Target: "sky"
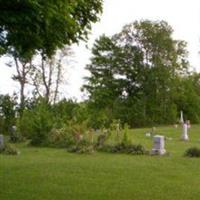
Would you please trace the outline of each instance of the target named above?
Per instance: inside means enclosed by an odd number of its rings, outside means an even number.
[[[200,54],[198,53],[200,50],[200,0],[124,0],[104,0],[103,13],[100,17],[100,21],[92,26],[92,30],[87,43],[82,42],[78,45],[73,45],[74,56],[72,58],[73,62],[68,65],[65,73],[67,84],[62,86],[62,95],[68,98],[75,98],[80,101],[84,99],[86,96],[79,91],[84,82],[83,78],[89,74],[84,68],[89,62],[91,55],[90,51],[94,42],[100,35],[104,34],[110,36],[120,31],[124,25],[135,21],[136,20],[146,19],[153,20],[165,20],[171,25],[174,30],[173,38],[176,39],[184,40],[188,43],[189,59],[191,66],[198,71],[200,71]],[[12,81],[11,78],[15,72],[14,68],[10,68],[5,65],[5,63],[9,62],[9,58],[2,57],[0,60],[0,93],[7,94],[7,93],[11,94],[15,91],[17,92],[19,87],[17,82]],[[87,44],[88,48],[85,48]]]

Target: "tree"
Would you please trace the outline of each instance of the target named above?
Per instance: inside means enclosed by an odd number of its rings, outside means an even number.
[[[41,55],[43,63],[54,55],[57,49],[63,48],[65,45],[69,45],[78,41],[87,39],[87,36],[91,28],[91,23],[98,21],[98,15],[102,10],[102,0],[78,0],[74,1],[68,0],[57,0],[53,1],[47,0],[12,0],[6,1],[0,0],[0,54],[8,54],[12,56],[17,70],[17,76],[14,78],[19,81],[21,88],[20,94],[21,104],[21,110],[23,110],[24,100],[24,89],[27,78],[27,74],[31,67],[33,56],[39,52]],[[19,69],[21,64],[21,70]]]
[[[18,54],[19,57],[29,57],[37,51],[41,51],[46,56],[52,56],[57,48],[62,48],[65,44],[69,45],[73,43],[86,38],[91,28],[91,23],[98,21],[98,15],[102,10],[102,0],[79,0],[75,1],[67,0],[57,0],[53,1],[47,0],[21,0],[17,1],[13,0],[7,1],[0,0],[0,10],[1,14],[0,19],[0,47],[3,53],[14,49]]]
[[[20,113],[22,112],[25,106],[25,90],[26,86],[29,82],[28,78],[28,74],[31,72],[32,66],[32,60],[28,61],[23,59],[17,59],[17,57],[14,57],[14,64],[16,68],[16,73],[12,78],[13,80],[18,82],[20,86]],[[12,61],[6,64],[9,65],[7,66],[11,67],[13,66],[13,62]]]
[[[56,51],[58,52],[50,58],[45,59],[45,61],[41,56],[40,58],[40,62],[35,63],[37,64],[32,65],[30,76],[30,82],[34,87],[34,93],[35,98],[39,97],[43,97],[45,98],[47,102],[51,102],[54,103],[58,100],[58,96],[60,91],[60,86],[64,81],[64,77],[63,75],[65,71],[66,66],[68,63],[68,57],[72,55],[72,51],[68,46],[64,48]]]
[[[0,115],[2,119],[2,132],[7,134],[11,132],[11,129],[14,124],[15,126],[15,119],[17,112],[17,104],[16,97],[15,95],[11,97],[12,96],[6,95],[0,95]]]
[[[94,55],[91,59],[91,64],[87,66],[87,70],[89,70],[91,74],[91,76],[86,78],[87,82],[89,83],[83,87],[87,89],[88,93],[89,91],[90,98],[92,98],[97,105],[96,106],[100,107],[100,108],[111,104],[118,94],[117,87],[114,75],[115,71],[114,62],[115,57],[114,51],[118,51],[115,45],[109,37],[103,36],[100,39],[96,41],[92,50],[93,55]]]
[[[174,87],[176,81],[177,75],[186,73],[188,68],[186,45],[184,41],[177,41],[172,38],[173,29],[164,21],[156,22],[158,21],[153,22],[146,20],[144,21],[138,22],[125,26],[120,36],[123,40],[121,41],[128,40],[137,45],[142,51],[144,56],[143,63],[147,72],[145,76],[145,80],[143,86],[144,116],[147,120],[151,119],[153,123],[154,122],[163,123],[167,121],[172,123],[176,117],[176,107],[173,103]]]
[[[175,101],[179,112],[182,110],[184,114],[184,120],[189,120],[193,123],[199,123],[200,121],[200,78],[200,74],[195,72],[193,72],[187,76],[179,77],[179,81],[177,82],[176,93]]]
[[[86,78],[87,82],[84,87],[89,92],[90,104],[104,105],[100,108],[105,109],[109,108],[109,116],[120,118],[122,122],[129,122],[130,125],[135,125],[140,126],[149,123],[162,123],[171,122],[176,119],[177,112],[174,97],[175,89],[174,85],[177,79],[180,74],[184,75],[187,71],[187,53],[184,42],[175,40],[172,37],[173,30],[165,21],[153,21],[143,20],[145,21],[136,22],[126,25],[121,32],[111,37],[102,36],[95,43],[92,52],[91,62],[87,67],[91,74],[90,76]]]

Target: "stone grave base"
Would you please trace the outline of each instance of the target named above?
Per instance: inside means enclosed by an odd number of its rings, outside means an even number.
[[[150,155],[165,155],[166,154],[166,150],[164,149],[152,149],[150,153]]]

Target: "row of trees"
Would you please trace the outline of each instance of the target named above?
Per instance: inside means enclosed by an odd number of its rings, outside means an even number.
[[[190,72],[187,57],[186,42],[173,39],[173,31],[170,25],[164,21],[151,21],[147,20],[139,21],[126,25],[121,32],[110,37],[103,35],[95,41],[90,62],[86,67],[91,75],[85,78],[85,83],[82,89],[88,93],[88,100],[78,103],[72,100],[64,100],[58,101],[59,93],[59,87],[63,79],[63,66],[66,66],[66,60],[71,54],[70,45],[81,40],[86,40],[91,28],[91,23],[96,22],[102,10],[102,1],[82,0],[73,1],[69,0],[56,1],[38,0],[24,0],[4,2],[0,1],[0,50],[1,55],[9,55],[14,60],[8,65],[16,67],[17,74],[12,78],[20,83],[20,103],[18,103],[16,94],[12,97],[5,95],[0,95],[0,131],[5,133],[10,132],[13,125],[17,125],[18,132],[39,144],[44,143],[53,128],[60,129],[64,127],[76,124],[94,128],[107,127],[115,120],[120,120],[122,124],[128,124],[133,127],[160,124],[176,123],[180,110],[184,111],[186,117],[195,123],[200,121],[200,75],[194,72]],[[33,87],[34,94],[32,100],[25,95],[25,89],[28,84]]]
[[[127,123],[132,126],[142,126],[156,124],[176,123],[181,109],[185,112],[185,117],[196,123],[200,121],[200,90],[199,73],[189,72],[189,64],[187,58],[186,42],[173,39],[172,35],[173,31],[170,25],[164,21],[151,21],[145,20],[134,22],[123,27],[121,32],[110,37],[103,35],[96,41],[92,50],[92,56],[91,61],[87,68],[90,72],[90,76],[86,78],[86,84],[82,87],[89,93],[89,100],[88,104],[94,115],[93,119],[99,119],[99,125],[103,123],[108,124],[114,119],[120,119],[123,123]]]

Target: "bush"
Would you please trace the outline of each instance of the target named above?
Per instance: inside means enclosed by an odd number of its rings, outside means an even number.
[[[77,144],[68,148],[68,152],[77,153],[93,153],[95,150],[94,146],[89,141],[85,139],[83,139],[78,142],[77,143]]]
[[[140,145],[128,145],[126,148],[126,153],[132,154],[135,155],[142,155],[147,153],[147,152],[143,146],[139,144]]]
[[[20,153],[18,151],[13,145],[9,144],[5,144],[4,149],[3,147],[0,151],[0,153],[8,155],[17,155]]]
[[[48,140],[49,145],[52,146],[58,147],[62,148],[71,146],[76,144],[75,134],[74,134],[72,130],[69,129],[71,128],[66,126],[60,129],[52,129],[52,131],[50,133]]]
[[[93,153],[95,150],[94,137],[94,133],[92,129],[88,130],[87,127],[86,123],[81,123],[77,124],[77,123],[73,121],[69,121],[63,128],[59,129],[53,129],[50,134],[48,139],[50,147],[51,146],[65,148],[67,148],[68,152],[79,153]]]
[[[120,144],[112,145],[105,145],[98,149],[99,150],[104,152],[115,153],[123,153],[135,155],[141,155],[146,154],[147,151],[145,149],[142,145],[135,145],[131,144],[127,145],[123,143],[118,143]]]
[[[142,145],[137,145],[131,144],[131,141],[129,137],[129,127],[126,123],[124,126],[124,129],[121,128],[121,125],[119,120],[113,120],[113,121],[108,130],[102,132],[104,133],[98,136],[96,146],[95,146],[97,150],[105,152],[114,153],[124,153],[136,155],[141,155],[146,154],[147,151],[145,149]],[[113,143],[114,140],[114,145]]]
[[[94,145],[88,145],[90,146],[85,145],[87,146],[81,145],[76,145],[78,146],[73,146],[69,148],[68,147],[68,152],[73,153],[83,153],[81,154],[86,153],[93,153],[95,150],[93,146]]]
[[[49,106],[46,102],[40,101],[35,107],[30,110],[24,110],[22,118],[19,120],[17,129],[19,130],[21,134],[31,140],[31,144],[37,146],[46,145],[48,138],[48,136],[53,127],[54,123],[54,116],[52,112],[51,111],[50,104]]]
[[[59,129],[52,129],[52,130],[49,135],[48,142],[50,146],[52,146],[64,148],[68,148],[72,149],[76,147],[77,148],[81,147],[80,148],[91,145],[93,142],[93,132],[91,131],[87,131],[87,128],[86,123],[82,123],[78,124],[77,123],[73,121],[70,121],[66,124],[65,124],[63,128]]]
[[[185,153],[185,156],[190,157],[200,157],[200,149],[196,147],[192,147],[188,149],[187,149]]]

